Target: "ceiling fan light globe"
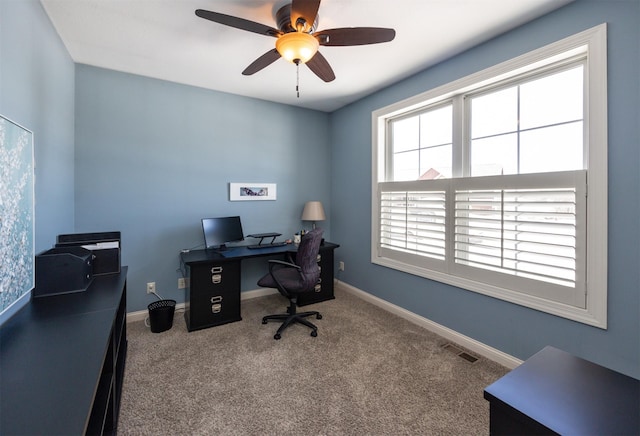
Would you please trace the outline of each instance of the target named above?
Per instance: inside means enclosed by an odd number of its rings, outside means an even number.
[[[310,34],[302,32],[292,32],[280,36],[276,41],[276,49],[280,54],[284,58],[290,62],[295,63],[295,61],[299,61],[301,63],[305,63],[313,57],[319,48],[319,43],[317,39]]]

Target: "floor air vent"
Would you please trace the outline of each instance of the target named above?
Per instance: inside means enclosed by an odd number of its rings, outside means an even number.
[[[458,356],[472,363],[476,362],[478,359],[478,358],[465,352],[463,352],[458,355]]]
[[[478,358],[462,350],[456,346],[450,343],[447,343],[442,346],[442,348],[466,360],[471,363],[475,363],[478,359]]]

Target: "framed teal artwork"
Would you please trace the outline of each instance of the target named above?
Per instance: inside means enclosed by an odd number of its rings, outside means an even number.
[[[0,315],[23,296],[32,290],[34,286],[35,263],[34,242],[34,159],[33,132],[0,115]]]

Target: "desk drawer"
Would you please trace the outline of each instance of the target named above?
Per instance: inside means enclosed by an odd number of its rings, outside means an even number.
[[[333,280],[334,270],[333,266],[334,260],[333,248],[329,249],[321,246],[318,256],[318,265],[321,271],[319,281],[316,285],[313,291],[300,294],[298,298],[298,306],[302,306],[328,300],[334,299]]]
[[[195,330],[241,320],[240,309],[240,262],[229,262],[217,264],[202,264],[192,265],[188,268],[189,278],[189,286],[186,291],[186,298],[185,317],[189,331]]]
[[[196,283],[197,292],[209,291],[216,292],[225,292],[225,289],[232,289],[239,288],[240,280],[240,267],[239,263],[229,263],[225,264],[193,266],[191,273],[191,280]]]

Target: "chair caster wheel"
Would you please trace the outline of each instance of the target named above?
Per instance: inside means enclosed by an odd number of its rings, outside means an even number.
[[[317,337],[317,332],[318,331],[314,330],[310,333],[310,336],[315,337]]]
[[[267,324],[267,320],[265,319],[263,319],[262,322],[262,324]]]
[[[322,315],[321,314],[317,314],[316,319],[320,320],[321,318],[322,320]]]
[[[278,333],[274,335],[274,339],[277,340],[281,339],[281,335]]]

